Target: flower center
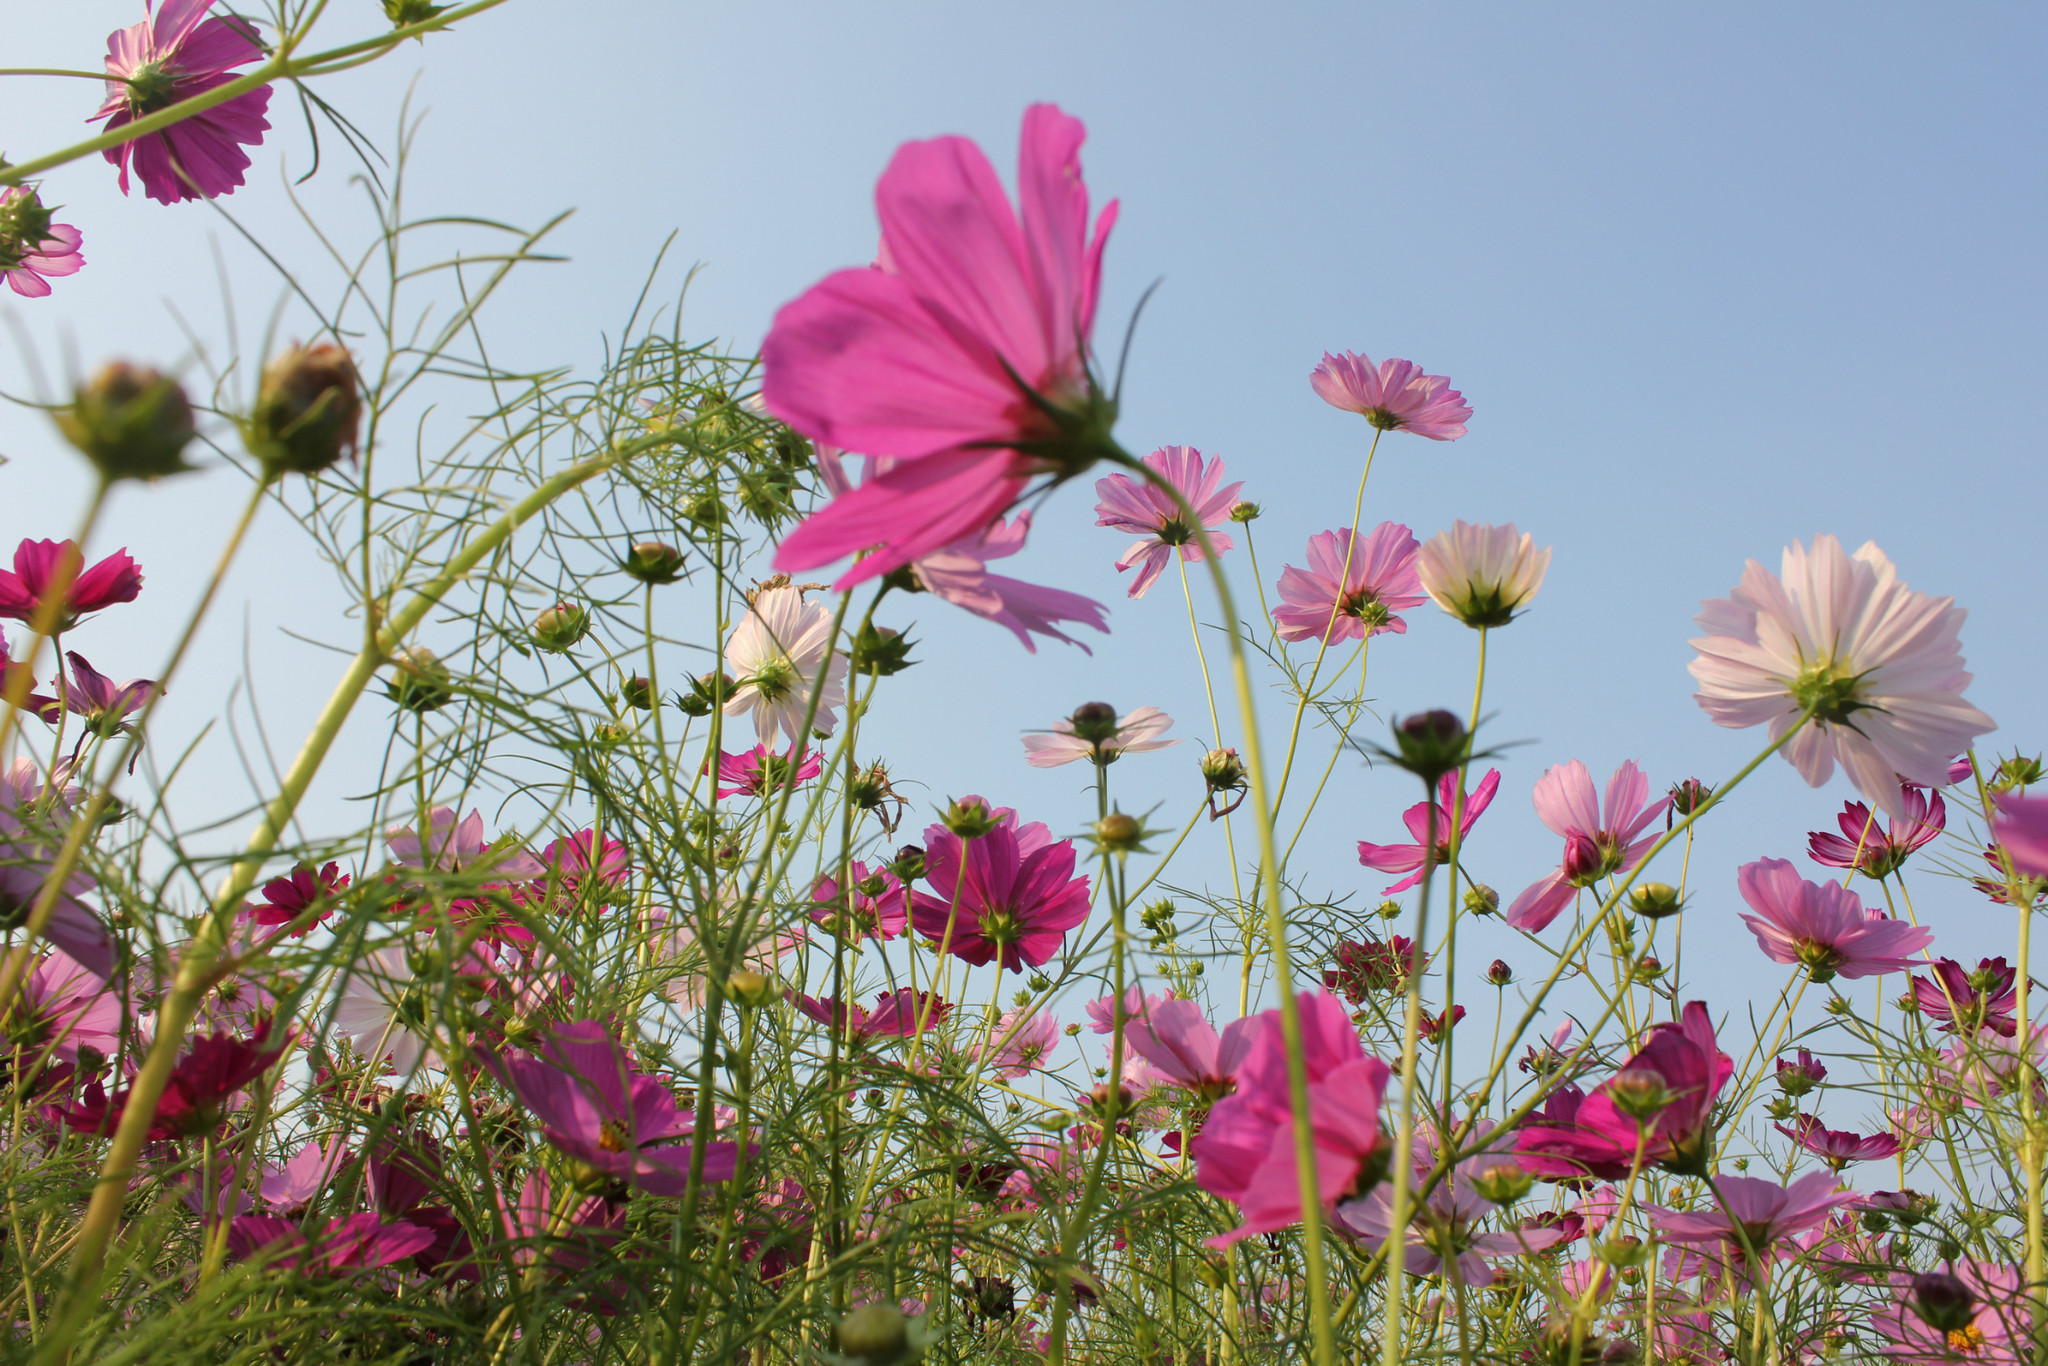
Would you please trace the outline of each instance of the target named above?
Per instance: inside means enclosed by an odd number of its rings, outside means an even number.
[[[630,1148],[630,1133],[624,1121],[614,1119],[605,1121],[600,1126],[598,1145],[605,1152],[622,1153]]]
[[[1339,610],[1342,614],[1359,619],[1369,627],[1385,626],[1390,619],[1391,614],[1374,589],[1368,587],[1343,595],[1339,601]]]
[[[178,82],[176,75],[166,69],[165,64],[160,61],[145,64],[131,73],[128,79],[128,103],[130,115],[138,117],[156,112],[175,102]]]
[[[772,702],[780,701],[790,695],[796,682],[796,670],[786,657],[766,662],[758,668],[753,680],[757,692],[766,700]]]
[[[1848,673],[1830,661],[1806,666],[1790,683],[1790,693],[1794,701],[1817,722],[1845,724],[1850,715],[1868,705],[1857,698],[1862,676]]]
[[[1960,1329],[1950,1331],[1945,1335],[1950,1349],[1959,1353],[1975,1354],[1985,1345],[1986,1336],[1980,1328],[1973,1324]]]
[[[982,937],[999,949],[1006,947],[1018,938],[1020,927],[1013,911],[1005,907],[996,907],[985,910],[980,918],[980,932]]]
[[[1185,519],[1177,516],[1165,521],[1158,530],[1158,538],[1164,545],[1176,547],[1185,544],[1194,539],[1195,532]]]
[[[1809,939],[1798,941],[1797,950],[1800,963],[1808,968],[1811,981],[1822,984],[1832,979],[1842,961],[1842,956],[1833,946],[1814,940]]]
[[[1384,405],[1367,410],[1364,414],[1367,421],[1375,428],[1382,431],[1396,431],[1407,425],[1406,419]]]

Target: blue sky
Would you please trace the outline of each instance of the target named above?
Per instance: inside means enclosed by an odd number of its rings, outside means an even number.
[[[387,148],[405,90],[426,115],[411,174],[414,209],[534,222],[575,207],[553,245],[571,259],[518,281],[488,315],[504,359],[590,365],[670,233],[672,262],[703,264],[687,300],[688,331],[753,346],[776,307],[823,274],[873,251],[872,182],[899,141],[951,131],[978,138],[1007,177],[1023,106],[1051,99],[1087,121],[1090,188],[1123,204],[1105,272],[1104,337],[1119,336],[1141,291],[1159,281],[1133,347],[1121,439],[1139,452],[1171,441],[1221,453],[1267,514],[1254,528],[1267,581],[1347,508],[1368,430],[1311,395],[1306,375],[1325,348],[1407,356],[1452,379],[1477,409],[1465,441],[1389,440],[1376,463],[1365,512],[1430,534],[1452,520],[1515,521],[1556,550],[1537,609],[1496,636],[1488,693],[1497,736],[1521,739],[1472,853],[1475,870],[1510,896],[1558,857],[1527,799],[1544,766],[1578,756],[1600,776],[1633,757],[1659,786],[1690,773],[1718,782],[1761,742],[1707,723],[1685,674],[1692,612],[1793,538],[1876,539],[1914,587],[1958,598],[1977,702],[2002,723],[1994,745],[2041,748],[2041,439],[2034,404],[2043,367],[2043,10],[2019,4],[1261,6],[519,3],[323,90]],[[1016,736],[1092,698],[1169,709],[1192,743],[1115,770],[1127,806],[1192,805],[1194,736],[1209,730],[1177,590],[1127,604],[1112,566],[1123,540],[1093,526],[1092,494],[1081,484],[1056,494],[1013,572],[1110,602],[1114,632],[1089,657],[1060,647],[1025,657],[997,627],[918,602],[923,658],[871,724],[882,751],[933,800],[977,790],[1066,830],[1090,814],[1077,772],[1026,770]],[[280,287],[211,209],[122,199],[97,159],[53,174],[44,195],[85,231],[89,267],[46,301],[10,305],[46,365],[188,355],[179,321],[216,340],[225,314],[212,252],[225,262],[245,346],[277,304]],[[189,731],[218,712],[248,648],[276,740],[317,707],[337,666],[281,637],[280,627],[345,637],[326,580],[280,519],[264,526],[173,703]],[[240,496],[231,475],[216,473],[120,495],[102,539],[145,560],[150,603],[80,634],[96,664],[123,677],[153,669]],[[1847,786],[1815,792],[1774,763],[1700,842],[1699,967],[1773,983],[1735,917],[1733,865],[1763,855],[1802,859],[1806,830],[1829,827]],[[1395,838],[1411,780],[1344,762],[1296,864],[1314,883],[1376,899],[1380,880],[1352,862],[1355,840]],[[67,534],[84,482],[36,416],[18,412],[0,427],[0,538]],[[1471,633],[1426,608],[1373,655],[1373,692],[1390,715],[1469,697]],[[224,205],[293,260],[312,259],[283,184],[309,163],[305,134],[282,100],[248,186]],[[0,84],[0,114],[16,161],[82,135],[98,89],[82,81]],[[89,66],[134,7],[94,2],[47,8],[11,44],[21,65]],[[1916,899],[1949,953],[1995,952],[2010,924],[1956,884],[1922,879]],[[364,230],[332,145],[329,171],[301,193],[322,222],[352,241]],[[231,749],[215,734],[197,772],[226,799],[243,791]],[[1472,954],[1535,963],[1502,934]],[[0,374],[22,388],[15,335]]]

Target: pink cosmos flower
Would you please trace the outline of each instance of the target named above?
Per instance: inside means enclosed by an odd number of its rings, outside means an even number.
[[[1238,1204],[1244,1220],[1235,1230],[1207,1241],[1220,1249],[1255,1233],[1276,1232],[1303,1219],[1285,1041],[1277,1009],[1254,1018],[1253,1036],[1237,1074],[1237,1091],[1217,1102],[1193,1143],[1198,1183],[1205,1191]],[[1380,1127],[1380,1111],[1390,1075],[1387,1064],[1367,1056],[1342,1002],[1326,992],[1303,992],[1298,999],[1316,1154],[1317,1189],[1325,1205],[1360,1197],[1387,1140]]]
[[[432,868],[451,873],[487,868],[510,878],[532,878],[544,874],[543,864],[524,848],[504,847],[486,838],[481,811],[474,809],[459,821],[453,808],[438,805],[428,812],[428,834],[423,841],[414,828],[393,825],[386,830],[386,846],[395,863],[411,868]]]
[[[1174,723],[1172,718],[1157,707],[1144,706],[1117,719],[1117,732],[1111,739],[1101,742],[1099,749],[1104,763],[1113,762],[1124,754],[1155,751],[1181,743],[1179,739],[1159,739]],[[1038,768],[1051,768],[1079,760],[1094,760],[1098,750],[1096,743],[1074,736],[1074,721],[1069,717],[1053,721],[1051,732],[1032,733],[1022,737],[1029,765]]]
[[[42,1054],[67,1063],[77,1063],[81,1049],[111,1057],[117,1054],[123,1015],[121,999],[108,989],[102,975],[95,974],[61,950],[52,950],[38,962],[24,984],[24,994],[13,1010],[8,1032],[13,1046],[27,1057],[15,1063],[16,1068]]]
[[[739,754],[720,752],[717,795],[722,798],[740,795],[759,797],[771,794],[785,786],[799,786],[817,776],[822,770],[823,754],[815,750],[808,753],[796,767],[793,783],[790,774],[794,745],[782,752],[773,751],[765,744],[757,744],[754,748]]]
[[[1839,868],[1856,867],[1868,877],[1880,880],[1899,870],[1910,855],[1938,837],[1945,830],[1946,806],[1940,794],[1905,784],[1903,795],[1904,820],[1889,820],[1880,830],[1869,807],[1860,802],[1847,802],[1838,820],[1841,836],[1825,832],[1809,832],[1809,855],[1816,863]]]
[[[1141,1057],[1154,1066],[1170,1082],[1214,1101],[1230,1093],[1258,1033],[1258,1016],[1237,1020],[1226,1025],[1221,1035],[1209,1024],[1198,1003],[1191,1000],[1173,999],[1156,1001],[1144,1017],[1128,1022],[1125,1042]]]
[[[1793,1061],[1779,1056],[1775,1061],[1774,1077],[1780,1089],[1790,1095],[1803,1095],[1820,1085],[1828,1075],[1828,1068],[1807,1049],[1801,1047]]]
[[[996,807],[997,825],[984,835],[966,842],[939,823],[925,829],[926,881],[936,894],[913,892],[912,921],[917,931],[937,944],[950,936],[949,952],[976,966],[995,961],[1015,972],[1047,962],[1060,950],[1066,932],[1087,920],[1091,902],[1088,878],[1073,876],[1075,854],[1072,840],[1054,842],[1047,827],[1038,821],[1019,826],[1012,810]],[[961,805],[980,804],[979,797],[966,797]]]
[[[1796,542],[1783,552],[1781,576],[1752,560],[1730,598],[1706,601],[1696,620],[1704,634],[1690,642],[1699,653],[1689,668],[1702,687],[1695,698],[1717,724],[1738,729],[1764,723],[1775,740],[1807,714],[1812,718],[1781,752],[1813,787],[1825,783],[1839,760],[1859,791],[1897,820],[1908,817],[1900,780],[1931,788],[1944,784],[1952,757],[1996,724],[1962,696],[1972,676],[1964,670],[1957,633],[1967,614],[1947,599],[1909,591],[1886,556],[1871,542],[1849,556],[1833,536],[1821,535],[1809,550]]]
[[[633,1056],[600,1021],[582,1020],[554,1028],[537,1054],[482,1055],[486,1065],[540,1121],[544,1136],[556,1149],[610,1177],[659,1195],[681,1195],[687,1185],[691,1151],[691,1122],[680,1115],[673,1092],[657,1078],[640,1071]],[[706,1180],[729,1181],[736,1171],[739,1150],[733,1141],[708,1143],[704,1173]]]
[[[903,932],[909,915],[906,889],[886,865],[871,866],[857,859],[850,864],[851,881],[847,896],[843,897],[836,879],[823,877],[812,887],[812,921],[848,939],[889,941]]]
[[[95,669],[76,651],[65,652],[71,668],[69,676],[60,679],[57,696],[31,695],[27,700],[28,708],[53,727],[66,710],[85,719],[87,732],[106,738],[127,731],[126,717],[147,704],[159,690],[155,680],[137,679],[118,685]]]
[[[918,1033],[921,1021],[928,1028],[944,1020],[953,1008],[952,1003],[934,999],[929,992],[902,988],[879,995],[875,1008],[867,1015],[864,1032],[874,1036],[908,1038]]]
[[[1697,1211],[1678,1211],[1654,1205],[1643,1206],[1666,1241],[1693,1244],[1721,1244],[1741,1252],[1743,1236],[1759,1256],[1770,1256],[1780,1245],[1823,1224],[1836,1211],[1861,1199],[1855,1191],[1837,1191],[1833,1172],[1815,1172],[1784,1186],[1758,1178],[1724,1175],[1713,1180],[1720,1200]]]
[[[289,924],[316,907],[319,912],[294,931],[295,936],[302,936],[332,916],[336,900],[351,884],[351,875],[339,873],[338,863],[331,861],[316,870],[311,863],[299,863],[290,873],[270,880],[261,889],[261,902],[244,904],[240,917],[259,926],[276,926]]]
[[[810,569],[880,542],[886,548],[857,562],[834,586],[840,589],[895,569],[985,528],[1015,500],[1034,471],[1077,472],[1105,446],[1111,413],[1087,369],[1102,252],[1117,209],[1112,202],[1088,233],[1088,196],[1078,160],[1085,129],[1053,105],[1026,110],[1019,161],[1019,216],[982,152],[965,138],[949,137],[901,146],[875,191],[883,238],[874,268],[838,271],[780,310],[763,345],[763,399],[771,412],[810,439],[900,462],[814,514],[779,546],[775,565],[784,570]]]
[[[1031,512],[1025,508],[1007,521],[998,515],[981,528],[918,557],[909,565],[915,591],[919,589],[1011,630],[1028,651],[1036,653],[1035,633],[1093,652],[1058,628],[1057,622],[1073,622],[1108,634],[1103,605],[1082,595],[987,572],[987,562],[1014,555],[1023,549],[1031,526]],[[851,491],[838,453],[826,446],[815,451],[822,481],[836,498]],[[882,462],[867,459],[869,481]]]
[[[55,628],[58,634],[74,628],[83,617],[115,604],[131,602],[140,594],[143,578],[138,564],[123,549],[82,570],[82,555],[74,541],[23,540],[15,550],[12,572],[0,568],[0,616],[33,623],[55,582],[64,574],[63,563],[70,560],[72,577]]]
[[[1534,787],[1534,804],[1542,823],[1567,841],[1560,869],[1524,890],[1507,911],[1507,924],[1528,933],[1540,932],[1570,904],[1578,891],[1610,876],[1626,877],[1655,842],[1656,836],[1637,837],[1669,807],[1669,797],[1650,803],[1648,782],[1632,761],[1624,761],[1607,784],[1603,808],[1585,765],[1576,759],[1547,770]]]
[[[2048,797],[2025,797],[2015,791],[1993,795],[1997,810],[1992,819],[1993,838],[2005,849],[2015,868],[2023,877],[2048,880]]]
[[[282,1216],[302,1214],[330,1183],[351,1155],[343,1142],[314,1140],[308,1142],[289,1160],[282,1165],[265,1167],[258,1189],[262,1201]]]
[[[1532,533],[1519,532],[1515,525],[1468,524],[1459,520],[1448,530],[1439,533],[1417,551],[1416,572],[1424,591],[1446,612],[1475,629],[1505,626],[1540,592],[1552,555],[1551,547],[1535,548]]]
[[[1987,1029],[2007,1039],[2017,1034],[2017,971],[2003,958],[1983,958],[1973,972],[1954,960],[1943,956],[1932,965],[1934,980],[1918,977],[1911,978],[1914,1008],[1938,1021],[1943,1032],[1973,1034]]]
[[[1199,561],[1204,557],[1197,530],[1173,497],[1149,482],[1119,473],[1096,481],[1098,524],[1141,536],[1115,565],[1120,572],[1139,571],[1127,593],[1132,600],[1144,596],[1177,552],[1182,561]],[[1166,446],[1145,457],[1144,464],[1169,482],[1193,509],[1200,528],[1210,528],[1210,539],[1219,555],[1233,548],[1232,538],[1215,528],[1227,522],[1243,483],[1221,485],[1225,467],[1220,456],[1205,462],[1201,453],[1189,446]]]
[[[1368,356],[1347,351],[1337,355],[1326,353],[1311,375],[1311,384],[1318,395],[1333,406],[1362,415],[1379,431],[1407,431],[1439,441],[1455,440],[1465,435],[1472,410],[1459,391],[1449,388],[1448,377],[1427,375],[1413,362],[1391,358],[1375,366]]]
[[[430,1229],[405,1221],[387,1221],[378,1213],[361,1213],[329,1221],[311,1218],[303,1225],[272,1215],[240,1215],[233,1220],[226,1239],[229,1252],[243,1261],[262,1253],[278,1254],[274,1266],[311,1274],[332,1276],[387,1267],[414,1257],[432,1245],[436,1237]]]
[[[1444,1272],[1447,1263],[1455,1262],[1457,1281],[1469,1289],[1490,1286],[1495,1278],[1491,1262],[1543,1251],[1566,1240],[1565,1228],[1521,1225],[1483,1233],[1479,1225],[1496,1208],[1473,1189],[1473,1179],[1504,1160],[1498,1153],[1482,1153],[1460,1162],[1414,1210],[1410,1232],[1404,1241],[1404,1265],[1410,1275],[1432,1275]],[[1359,1200],[1338,1205],[1335,1216],[1344,1227],[1378,1249],[1391,1240],[1395,1224],[1391,1192],[1382,1184]],[[1426,1136],[1418,1133],[1412,1156],[1416,1190],[1435,1168],[1439,1156]]]
[[[1439,782],[1437,800],[1416,803],[1403,814],[1403,821],[1415,841],[1408,844],[1377,845],[1361,840],[1357,846],[1360,864],[1383,872],[1409,875],[1384,889],[1389,896],[1419,884],[1427,868],[1449,862],[1453,807],[1459,809],[1458,834],[1461,845],[1496,793],[1501,778],[1497,770],[1490,769],[1459,805],[1456,791],[1459,775],[1455,772],[1445,774]],[[1433,830],[1435,842],[1434,852],[1424,850]]]
[[[1590,1096],[1582,1097],[1575,1087],[1561,1087],[1545,1106],[1541,1122],[1527,1125],[1517,1134],[1516,1159],[1531,1173],[1548,1178],[1619,1180],[1626,1177],[1636,1159],[1638,1122],[1618,1107],[1613,1095],[1617,1080],[1640,1081],[1646,1076],[1659,1081],[1670,1102],[1646,1124],[1642,1160],[1680,1174],[1699,1175],[1706,1170],[1709,1123],[1715,1101],[1734,1069],[1733,1059],[1719,1051],[1711,1019],[1703,1002],[1688,1002],[1679,1021],[1654,1024],[1638,1051]]]
[[[632,873],[630,857],[622,841],[608,837],[600,840],[595,828],[586,828],[575,833],[557,838],[544,847],[539,857],[546,876],[571,892],[576,892],[587,879],[613,885],[624,883]]]
[[[63,832],[17,808],[13,810],[0,809],[0,926],[17,927],[25,922],[50,882]],[[42,937],[102,981],[112,976],[115,959],[114,942],[95,913],[81,900],[98,886],[89,874],[74,867],[57,893]]]
[[[275,1044],[268,1041],[267,1031],[259,1030],[253,1037],[239,1038],[224,1032],[192,1038],[163,1089],[146,1138],[158,1141],[198,1137],[212,1133],[222,1124],[230,1099],[259,1079],[291,1041],[289,1035]],[[61,1109],[61,1119],[73,1129],[110,1135],[118,1125],[131,1092],[124,1088],[109,1099],[98,1082],[93,1082],[77,1105]]]
[[[1175,998],[1172,989],[1157,995],[1145,993],[1141,985],[1133,983],[1123,993],[1123,1008],[1127,1023],[1145,1016],[1158,1004]],[[1101,1036],[1116,1032],[1116,997],[1109,996],[1088,1002],[1084,1006],[1084,1012],[1090,1019],[1090,1031]]]
[[[2033,1321],[2023,1272],[2019,1267],[1951,1262],[1949,1271],[1894,1276],[1895,1300],[1871,1311],[1871,1323],[1887,1343],[1882,1354],[1889,1360],[1915,1366],[1968,1362],[1992,1366],[2021,1366],[2033,1360]]]
[[[1775,1123],[1774,1128],[1806,1151],[1820,1157],[1832,1171],[1838,1172],[1850,1162],[1885,1159],[1895,1156],[1902,1150],[1899,1140],[1891,1134],[1862,1135],[1851,1131],[1839,1131],[1826,1128],[1816,1116],[1801,1111],[1792,1127]]]
[[[1286,565],[1277,587],[1284,604],[1272,611],[1277,634],[1286,641],[1320,640],[1327,644],[1385,633],[1404,634],[1407,622],[1398,613],[1425,601],[1417,569],[1418,544],[1408,527],[1387,520],[1356,542],[1349,527],[1326,531],[1309,538],[1307,549],[1308,570]]]
[[[2023,1075],[2033,1076],[2035,1107],[2048,1106],[2048,1089],[2039,1080],[2048,1070],[2048,1025],[2033,1026],[2024,1045],[2016,1029],[2011,1038],[1989,1030],[1973,1038],[1960,1039],[1938,1055],[1948,1075],[1938,1088],[1945,1098],[1972,1108],[1982,1108],[1987,1102],[2018,1090]]]
[[[1817,884],[1803,880],[1789,861],[1763,858],[1738,870],[1738,885],[1744,899],[1757,914],[1741,916],[1768,958],[1777,963],[1805,965],[1813,981],[1824,982],[1838,976],[1851,980],[1910,968],[1911,958],[1932,943],[1933,931],[1890,919],[1874,908],[1865,909],[1860,897],[1832,881]]]
[[[990,1029],[989,1036],[976,1050],[976,1057],[1000,1076],[1013,1079],[1046,1067],[1060,1037],[1060,1027],[1056,1019],[1046,1012],[1026,1008],[1005,1013]]]
[[[82,233],[72,225],[51,222],[33,187],[19,186],[0,188],[0,273],[18,296],[38,299],[51,294],[48,278],[73,275],[86,264],[81,251]]]
[[[265,52],[252,26],[241,17],[207,18],[214,0],[164,0],[152,18],[112,34],[108,40],[106,101],[92,120],[106,119],[110,131],[237,79],[233,68],[261,59]],[[130,164],[142,180],[148,197],[164,204],[228,194],[241,185],[250,160],[242,145],[258,145],[270,126],[264,116],[272,92],[267,84],[161,130],[105,150],[105,159],[120,168],[119,188],[128,193]]]

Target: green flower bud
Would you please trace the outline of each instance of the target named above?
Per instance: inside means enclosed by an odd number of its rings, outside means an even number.
[[[652,710],[656,705],[657,701],[651,681],[644,677],[634,676],[623,681],[620,688],[620,699],[627,706],[637,710]]]
[[[685,565],[684,554],[674,547],[662,542],[649,541],[635,544],[621,562],[621,568],[631,576],[645,583],[659,585],[675,582]]]
[[[741,970],[733,973],[727,978],[726,989],[727,997],[744,1006],[757,1008],[769,1004],[775,997],[773,980],[761,973],[749,970]]]
[[[964,840],[979,838],[994,829],[999,820],[984,803],[976,799],[965,802],[953,801],[940,816],[947,829]]]
[[[1484,916],[1497,913],[1500,903],[1499,893],[1494,889],[1484,884],[1475,883],[1468,888],[1463,898],[1464,909],[1471,914]]]
[[[1443,775],[1459,767],[1470,755],[1471,739],[1462,722],[1454,713],[1440,709],[1405,717],[1394,724],[1393,735],[1396,747],[1393,761],[1420,777],[1432,790]]]
[[[181,455],[196,433],[191,405],[177,382],[150,369],[116,361],[105,366],[76,394],[73,406],[54,415],[62,434],[95,465],[104,480],[152,479],[190,470]]]
[[[309,347],[293,347],[273,359],[264,369],[255,406],[245,427],[245,444],[262,463],[267,478],[290,472],[313,474],[332,466],[345,454],[353,460],[356,455],[362,409],[356,370],[346,350],[328,342]]]
[[[430,713],[446,705],[453,697],[450,672],[434,653],[424,647],[414,647],[403,652],[392,661],[394,673],[386,688],[387,696],[401,708],[421,714]]]
[[[564,601],[539,613],[530,627],[530,637],[537,648],[552,653],[566,653],[582,640],[590,630],[591,616],[587,609],[578,604]]]
[[[1636,914],[1650,920],[1661,919],[1679,913],[1683,908],[1683,899],[1677,891],[1667,884],[1656,882],[1645,882],[1634,887],[1629,894],[1630,909]]]
[[[1228,518],[1233,522],[1243,524],[1255,520],[1262,515],[1262,508],[1258,504],[1240,500],[1232,506]]]
[[[1095,838],[1101,847],[1113,853],[1143,852],[1141,843],[1146,833],[1140,820],[1125,813],[1115,812],[1094,824]]]
[[[1513,1204],[1525,1197],[1533,1187],[1533,1176],[1515,1162],[1503,1160],[1483,1167],[1471,1178],[1470,1185],[1474,1192],[1493,1204],[1505,1206]]]
[[[1113,739],[1118,731],[1116,710],[1107,703],[1091,702],[1078,707],[1069,719],[1075,737],[1096,745]]]
[[[878,627],[869,622],[855,639],[850,654],[850,668],[855,673],[869,673],[884,677],[899,673],[915,664],[908,656],[915,643],[902,633],[888,628]]]

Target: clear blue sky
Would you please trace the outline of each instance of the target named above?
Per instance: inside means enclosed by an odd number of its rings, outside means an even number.
[[[1911,584],[1969,607],[1964,647],[2003,746],[2043,744],[2040,380],[2043,370],[2044,10],[2021,4],[1218,6],[609,3],[519,3],[324,91],[389,148],[397,100],[418,69],[414,208],[534,221],[576,207],[555,244],[571,261],[532,272],[491,314],[500,355],[521,362],[591,362],[671,231],[674,260],[705,265],[688,299],[693,332],[753,346],[776,307],[825,272],[872,253],[872,182],[898,141],[952,131],[979,138],[1007,176],[1024,104],[1052,99],[1087,121],[1090,187],[1124,204],[1106,268],[1105,333],[1119,333],[1140,291],[1163,280],[1136,337],[1122,438],[1137,451],[1172,441],[1222,453],[1268,514],[1255,528],[1268,581],[1348,504],[1367,428],[1312,397],[1306,374],[1324,348],[1407,356],[1451,377],[1476,408],[1470,437],[1452,446],[1399,438],[1382,447],[1366,510],[1429,534],[1453,519],[1519,522],[1557,552],[1536,611],[1497,636],[1490,696],[1498,736],[1521,738],[1472,860],[1508,897],[1558,857],[1527,799],[1545,765],[1579,756],[1600,775],[1635,757],[1658,785],[1693,772],[1715,782],[1754,752],[1758,736],[1717,731],[1691,702],[1686,641],[1699,598],[1726,593],[1744,563],[1820,531],[1883,545]],[[876,722],[884,751],[934,798],[975,789],[1066,830],[1085,817],[1077,770],[1027,771],[1016,737],[1091,698],[1167,707],[1190,736],[1207,730],[1177,591],[1127,605],[1111,565],[1123,540],[1092,525],[1092,494],[1078,485],[1053,498],[1016,573],[1111,601],[1115,633],[1089,657],[1058,647],[1027,658],[996,627],[920,602],[923,656]],[[97,160],[53,175],[45,194],[85,231],[89,267],[46,301],[12,306],[45,360],[185,355],[173,310],[216,339],[224,316],[208,243],[219,241],[245,339],[259,331],[279,288],[208,208],[122,200]],[[247,638],[277,740],[319,703],[336,665],[281,638],[280,625],[341,638],[325,579],[279,521],[265,528],[176,703],[183,726],[217,714]],[[154,668],[166,623],[193,592],[239,492],[221,473],[121,496],[104,543],[131,545],[151,574],[146,603],[80,640],[101,667],[124,677]],[[1830,825],[1846,786],[1815,793],[1775,764],[1705,839],[1696,943],[1721,941],[1714,967],[1773,982],[1734,916],[1733,865],[1766,854],[1803,860],[1805,831]],[[0,539],[67,532],[83,482],[33,414],[0,425]],[[1298,864],[1335,889],[1380,887],[1351,862],[1354,840],[1394,838],[1410,780],[1345,764]],[[1424,609],[1407,637],[1374,650],[1374,691],[1392,713],[1468,697],[1470,633]],[[92,2],[45,8],[10,36],[11,62],[88,67],[137,6]],[[8,153],[18,160],[83,134],[99,92],[83,81],[0,85]],[[309,164],[304,130],[283,98],[250,185],[226,206],[303,259],[280,172]],[[1921,910],[1959,956],[2010,932],[1972,893],[1922,880]],[[1192,745],[1118,766],[1128,805],[1192,801]],[[342,177],[329,173],[306,196],[337,233],[360,233]],[[216,735],[203,773],[232,788],[235,760]],[[20,385],[12,336],[2,374]]]

